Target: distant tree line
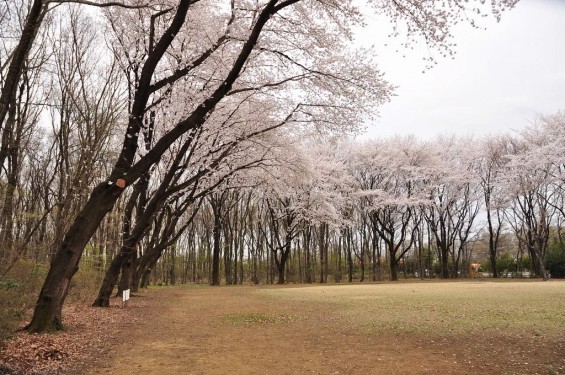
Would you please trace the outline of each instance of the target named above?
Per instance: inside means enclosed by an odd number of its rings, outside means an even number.
[[[173,250],[175,256],[164,259],[153,271],[153,280],[158,283],[201,282],[236,284],[247,283],[295,283],[396,280],[400,277],[476,277],[480,275],[492,277],[563,277],[563,208],[562,143],[565,115],[557,114],[539,119],[538,123],[514,135],[490,136],[478,139],[450,137],[441,137],[428,142],[406,136],[366,142],[340,141],[303,145],[304,164],[277,168],[251,188],[239,188],[215,193],[205,201],[184,235],[180,237]],[[472,269],[479,261],[481,266],[479,270]]]

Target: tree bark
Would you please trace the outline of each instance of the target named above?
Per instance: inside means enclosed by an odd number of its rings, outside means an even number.
[[[391,276],[391,281],[398,281],[398,272],[397,268],[398,264],[397,265],[396,253],[394,243],[388,243],[389,253],[389,260]]]
[[[31,6],[30,10],[26,19],[20,40],[13,53],[12,60],[5,78],[0,97],[0,127],[2,126],[6,118],[11,103],[13,103],[20,78],[24,68],[25,62],[34,42],[43,18],[43,11],[42,13],[43,4],[42,0],[34,0]]]
[[[348,282],[353,282],[353,261],[351,243],[352,241],[351,236],[351,232],[350,228],[346,228],[346,249],[347,253],[348,273]]]
[[[51,266],[38,298],[31,322],[26,327],[29,332],[39,332],[62,329],[62,307],[68,292],[71,279],[78,270],[78,265],[84,248],[106,215],[112,208],[122,191],[119,187],[114,184],[110,185],[106,181],[96,187],[87,203],[75,220],[64,239],[59,249],[55,254],[51,262]]]
[[[119,276],[121,267],[124,262],[124,257],[127,257],[127,252],[120,250],[120,252],[115,256],[105,274],[101,287],[100,287],[98,296],[93,303],[92,306],[101,307],[109,307],[110,305],[109,300],[115,285]]]
[[[305,251],[305,275],[306,283],[311,283],[313,282],[311,254],[311,228],[309,225],[304,232],[304,242],[303,240]]]
[[[220,271],[219,267],[220,263],[220,253],[221,249],[220,245],[221,241],[221,219],[219,209],[221,208],[217,207],[218,208],[213,208],[214,214],[213,240],[213,247],[212,268],[212,272],[211,285],[216,286],[220,285]]]
[[[133,281],[133,275],[137,258],[137,251],[135,247],[133,248],[128,248],[126,256],[122,263],[120,275],[120,280],[118,284],[117,296],[120,296],[124,290],[130,289]]]
[[[487,219],[489,234],[489,258],[490,268],[492,272],[493,278],[498,278],[498,274],[496,266],[497,256],[497,247],[495,241],[495,232],[493,227],[491,214],[489,204],[490,200],[487,200]]]
[[[327,283],[328,260],[328,256],[327,252],[328,252],[326,240],[326,227],[325,223],[321,223],[319,229],[319,239],[320,263],[320,283]]]
[[[449,279],[448,255],[449,254],[448,249],[442,248],[438,249],[440,250],[441,260],[441,268],[442,278],[445,279]]]
[[[288,237],[284,249],[281,249],[281,257],[279,261],[278,258],[276,263],[277,267],[278,273],[278,278],[277,283],[280,284],[284,284],[285,282],[285,274],[286,266],[289,254],[290,254],[291,246],[291,241]]]

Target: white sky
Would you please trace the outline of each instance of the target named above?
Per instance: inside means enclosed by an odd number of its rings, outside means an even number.
[[[383,105],[379,119],[369,126],[363,138],[387,137],[396,134],[413,134],[421,138],[433,138],[437,135],[447,133],[480,135],[521,129],[533,121],[537,114],[550,114],[565,109],[565,0],[521,0],[513,10],[504,13],[500,23],[496,23],[493,18],[480,20],[480,26],[486,26],[487,30],[473,29],[469,24],[461,24],[454,31],[454,40],[457,44],[455,59],[441,57],[438,52],[434,53],[438,63],[434,68],[423,73],[426,64],[422,59],[427,53],[424,46],[415,46],[414,50],[405,50],[399,47],[400,42],[384,37],[390,29],[374,18],[368,20],[371,25],[356,37],[358,41],[367,45],[374,45],[378,55],[379,67],[390,82],[398,87],[391,102]]]

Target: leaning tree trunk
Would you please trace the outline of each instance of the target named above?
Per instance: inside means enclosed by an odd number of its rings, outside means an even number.
[[[127,257],[124,261],[122,265],[121,271],[120,280],[118,284],[118,288],[117,295],[119,296],[126,290],[131,289],[132,284],[133,280],[133,274],[135,270],[135,265],[137,258],[137,251],[134,249]]]
[[[131,241],[128,241],[129,244],[124,244],[116,256],[115,256],[106,272],[97,297],[91,306],[100,307],[110,307],[110,298],[116,284],[120,275],[120,270],[122,273],[122,279],[125,277],[131,285],[132,279],[132,275],[131,270],[129,275],[123,275],[124,271],[124,267],[130,263],[130,267],[132,267],[137,250],[135,243],[131,246]],[[128,285],[125,289],[129,289]]]
[[[91,306],[102,307],[109,307],[109,300],[123,265],[126,259],[128,247],[124,243],[119,252],[112,260],[108,269],[107,269],[97,297]],[[144,184],[139,182],[135,185],[133,194],[130,197],[125,210],[122,230],[125,236],[129,236],[132,219],[132,214],[138,198],[143,189]]]
[[[127,257],[127,252],[120,250],[120,252],[115,256],[107,270],[101,286],[99,290],[98,296],[91,306],[100,307],[109,307],[109,300],[120,273],[120,270],[124,262],[124,258]]]
[[[147,281],[151,271],[155,266],[160,257],[161,257],[162,251],[155,248],[149,250],[140,258],[139,258],[136,270],[134,271],[133,282],[136,286],[136,288],[143,288],[147,287],[147,283],[143,281],[147,274]]]
[[[25,65],[25,61],[28,56],[37,35],[39,29],[43,20],[43,4],[42,0],[34,0],[30,8],[29,13],[26,19],[19,42],[12,54],[10,63],[7,74],[4,78],[4,84],[1,91],[0,98],[0,125],[2,127],[9,110],[10,104],[14,102],[19,82]]]
[[[61,312],[64,301],[67,295],[71,279],[78,270],[78,265],[84,248],[97,229],[103,219],[112,208],[123,189],[112,183],[105,182],[98,185],[94,190],[88,201],[67,233],[59,249],[55,254],[51,262],[51,266],[37,301],[32,319],[26,328],[31,332],[40,332],[48,330],[57,330],[62,328]]]
[[[152,272],[152,268],[149,268],[144,271],[142,277],[141,275],[141,280],[139,286],[141,288],[146,288],[149,286],[151,273]]]
[[[128,126],[128,132],[124,138],[123,147],[109,179],[96,186],[83,209],[75,219],[51,262],[51,266],[37,301],[32,319],[26,327],[29,332],[40,332],[62,328],[62,306],[67,295],[71,279],[78,270],[78,265],[84,249],[106,215],[111,210],[127,183],[124,179],[127,173],[132,171],[132,164],[137,151],[138,133],[142,126],[143,115],[151,92],[150,85],[156,67],[183,24],[190,4],[190,0],[181,0],[174,17],[170,25],[145,61],[136,93]],[[174,140],[186,132],[191,125],[196,126],[200,125],[209,110],[204,107],[200,112],[197,110],[176,128],[177,132],[170,132],[170,139],[162,139],[145,157],[134,173],[129,176],[130,184],[143,174],[156,162]],[[217,90],[216,104],[220,100],[223,91]],[[228,85],[222,90],[229,90],[232,85]]]

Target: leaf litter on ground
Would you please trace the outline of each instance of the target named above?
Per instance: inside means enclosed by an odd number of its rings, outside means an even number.
[[[108,308],[93,307],[83,304],[75,304],[64,307],[63,314],[65,329],[59,332],[43,334],[30,334],[24,331],[16,332],[12,338],[3,343],[0,349],[0,374],[23,375],[35,375],[72,373],[97,357],[108,354],[108,341],[114,341],[126,330],[129,325],[134,325],[138,319],[135,313],[136,309],[142,307],[147,303],[144,299],[134,298],[129,301],[127,308],[121,308],[119,302]]]

